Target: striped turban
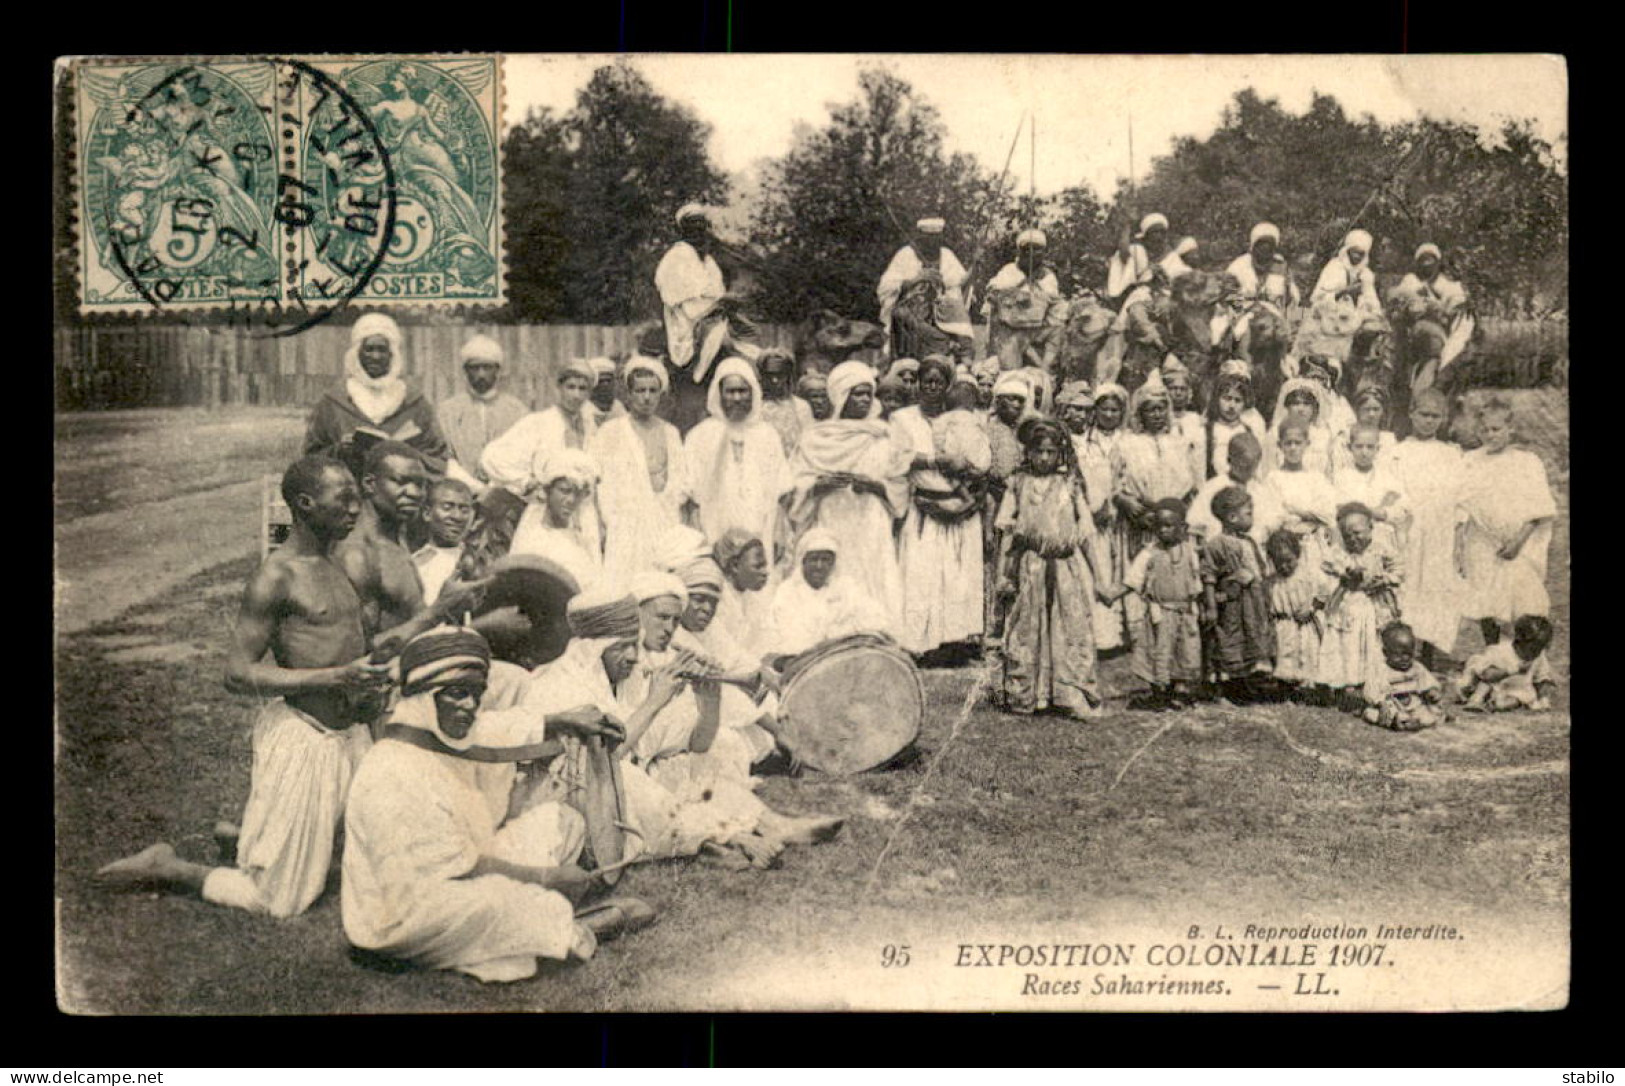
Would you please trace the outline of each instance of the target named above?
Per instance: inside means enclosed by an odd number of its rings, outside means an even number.
[[[596,640],[617,640],[637,637],[641,631],[637,599],[617,588],[603,587],[578,594],[570,599],[566,611],[567,625],[573,638]]]
[[[413,696],[443,684],[446,677],[458,671],[473,668],[483,672],[489,672],[491,657],[490,647],[484,637],[475,630],[464,627],[442,626],[427,631],[410,640],[401,651],[399,662],[403,695]]]

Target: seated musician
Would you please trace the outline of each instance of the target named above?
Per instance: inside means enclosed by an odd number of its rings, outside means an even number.
[[[653,909],[633,898],[613,899],[578,913],[574,904],[591,889],[591,876],[574,865],[584,842],[583,818],[571,808],[516,787],[515,763],[537,757],[558,735],[619,737],[621,728],[591,704],[537,718],[521,710],[481,711],[491,673],[489,649],[481,635],[471,629],[442,627],[414,637],[401,652],[402,699],[394,708],[381,737],[362,763],[351,786],[345,818],[341,917],[352,945],[431,968],[457,970],[487,981],[515,981],[536,974],[539,958],[584,960],[592,955],[599,939],[653,921]]]
[[[827,641],[859,633],[882,633],[887,627],[886,615],[877,602],[865,595],[860,586],[837,571],[840,544],[831,533],[815,527],[804,533],[799,543],[795,571],[775,591],[772,606],[771,634],[768,647],[778,663]]]
[[[681,580],[672,574],[651,571],[634,578],[632,592],[639,605],[642,636],[638,660],[615,692],[624,705],[641,703],[662,669],[674,664],[687,687],[646,722],[627,724],[626,745],[633,759],[654,781],[677,795],[714,793],[719,786],[752,789],[751,766],[758,756],[737,728],[723,726],[721,668],[702,655],[672,645],[687,605],[688,591]],[[833,836],[840,829],[841,819],[792,818],[764,808],[757,818],[757,832],[783,843],[817,843]],[[772,720],[772,715],[756,710],[754,731]]]

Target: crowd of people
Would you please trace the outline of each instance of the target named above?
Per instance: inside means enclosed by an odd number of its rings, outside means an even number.
[[[221,863],[191,863],[163,842],[102,869],[107,881],[188,886],[207,900],[285,918],[306,910],[322,892],[342,832],[342,916],[348,939],[362,951],[499,981],[533,975],[539,959],[586,959],[602,939],[652,921],[650,904],[605,892],[619,862],[688,855],[737,869],[775,865],[786,850],[835,838],[842,819],[776,812],[755,794],[762,775],[795,766],[777,711],[783,677],[799,656],[852,634],[886,639],[926,667],[988,662],[999,709],[1090,720],[1114,697],[1160,711],[1218,697],[1236,704],[1295,698],[1401,732],[1432,726],[1450,710],[1547,709],[1553,688],[1546,564],[1556,507],[1539,458],[1517,447],[1513,407],[1496,397],[1480,405],[1473,449],[1448,439],[1455,400],[1420,379],[1402,416],[1382,384],[1345,392],[1337,352],[1289,354],[1273,387],[1240,355],[1195,367],[1172,351],[1133,367],[1133,381],[1069,379],[1046,366],[1029,316],[1056,287],[1038,231],[1018,236],[1018,258],[989,282],[990,351],[979,363],[952,349],[905,357],[899,342],[933,343],[911,304],[920,283],[955,303],[928,311],[947,344],[970,328],[964,267],[937,241],[944,223],[926,218],[876,288],[889,347],[822,368],[753,344],[710,254],[704,209],[689,205],[659,274],[666,356],[558,361],[552,401],[536,411],[504,390],[502,346],[477,334],[460,351],[466,388],[434,406],[410,386],[400,329],[376,312],[356,321],[341,383],[313,408],[304,453],[282,478],[293,530],[250,577],[231,648],[227,687],[267,699],[254,726],[251,792],[241,824],[217,826]],[[563,655],[538,663],[497,658],[479,616],[487,569],[470,558],[473,538],[506,517],[505,553],[544,561],[570,582]],[[1113,260],[1101,298],[1123,315],[1194,256],[1155,214]],[[1259,295],[1297,300],[1274,247],[1280,232],[1263,223],[1230,273]],[[1378,305],[1358,230],[1314,288],[1339,305]],[[1462,301],[1429,245],[1416,291]],[[1128,653],[1139,689],[1108,690],[1099,660]],[[1457,667],[1452,657],[1463,620],[1477,621],[1486,648]],[[605,788],[625,853],[607,864],[600,841]],[[704,396],[704,417],[683,432],[667,416],[684,395]]]

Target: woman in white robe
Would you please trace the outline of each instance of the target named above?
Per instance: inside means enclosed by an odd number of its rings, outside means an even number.
[[[753,365],[742,358],[730,358],[718,364],[706,398],[709,416],[688,432],[685,444],[694,500],[698,505],[699,524],[708,538],[718,540],[731,529],[741,529],[764,541],[772,561],[780,511],[779,497],[788,489],[789,475],[779,434],[760,417],[761,388]]]
[[[925,653],[946,644],[968,641],[983,635],[985,614],[983,529],[977,505],[967,506],[966,515],[954,515],[963,504],[942,468],[962,475],[988,472],[992,461],[991,448],[983,434],[973,428],[968,434],[975,439],[964,461],[947,458],[939,449],[937,423],[951,413],[946,398],[953,381],[952,366],[933,356],[921,364],[919,404],[897,411],[890,420],[897,444],[912,457],[910,477],[911,501],[900,532],[899,557],[903,594],[899,642],[911,653]]]
[[[873,397],[878,379],[869,365],[851,360],[838,366],[829,374],[829,392],[835,415],[805,430],[792,465],[793,491],[789,520],[796,537],[817,526],[845,541],[853,579],[889,616],[885,633],[896,638],[901,627],[902,585],[892,527],[908,511],[908,473],[912,460],[911,452],[896,445],[890,427],[880,417],[880,403]]]
[[[664,530],[679,523],[691,493],[686,451],[677,429],[655,413],[669,381],[665,366],[655,360],[637,357],[628,361],[621,377],[627,392],[628,413],[608,420],[595,434],[589,448],[601,472],[597,499],[605,530],[604,567],[607,577],[623,582],[654,564],[656,546]],[[651,448],[662,450],[651,458]]]

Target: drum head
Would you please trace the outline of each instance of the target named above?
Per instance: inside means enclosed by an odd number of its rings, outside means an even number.
[[[804,654],[787,670],[779,717],[784,744],[804,766],[834,775],[856,774],[887,763],[917,738],[924,713],[924,693],[916,670],[910,658],[890,643],[873,638],[858,637],[829,642]]]
[[[474,615],[474,625],[491,640],[493,657],[531,669],[560,657],[570,638],[566,620],[566,604],[579,590],[571,574],[552,561],[532,555],[507,555],[493,563],[489,571],[492,581]]]

